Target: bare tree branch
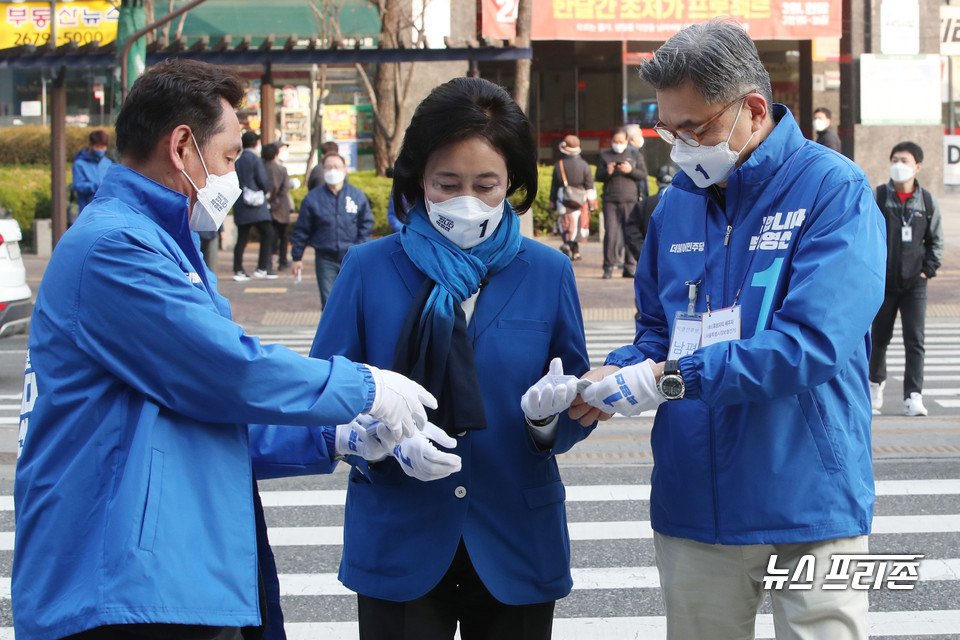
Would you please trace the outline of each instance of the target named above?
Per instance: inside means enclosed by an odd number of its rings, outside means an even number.
[[[176,39],[179,40],[182,36],[183,29],[185,21],[187,18],[190,12],[188,11],[181,15],[178,25],[176,33]]]

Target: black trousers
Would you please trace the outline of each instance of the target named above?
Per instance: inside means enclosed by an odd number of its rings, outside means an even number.
[[[289,264],[288,253],[288,224],[279,222],[273,219],[272,223],[275,239],[274,246],[278,255],[278,267],[284,267]]]
[[[618,203],[604,201],[602,205],[604,225],[603,250],[603,269],[613,269],[619,261],[619,256],[623,255],[624,269],[634,270],[636,266],[636,259],[630,251],[625,251],[624,225],[636,202]]]
[[[240,628],[232,627],[213,627],[197,625],[159,624],[128,624],[126,625],[113,625],[97,627],[80,633],[65,637],[61,640],[244,640],[245,636]]]
[[[895,320],[899,311],[901,319],[903,341],[905,350],[905,362],[903,395],[905,400],[913,392],[922,393],[923,386],[925,317],[927,301],[927,279],[921,277],[910,287],[899,290],[887,290],[881,307],[872,325],[871,332],[873,347],[869,363],[869,377],[871,382],[882,382],[887,379],[886,357],[887,349],[892,337]]]
[[[452,564],[438,585],[423,597],[408,602],[392,602],[358,594],[360,640],[453,640],[459,620],[461,640],[547,640],[551,639],[554,601],[527,605],[506,605],[495,599],[481,582],[461,541]]]
[[[243,254],[247,244],[251,228],[256,227],[260,236],[260,244],[257,268],[264,271],[270,270],[274,241],[272,221],[267,220],[245,225],[238,225],[238,236],[234,251],[234,272],[243,271]]]

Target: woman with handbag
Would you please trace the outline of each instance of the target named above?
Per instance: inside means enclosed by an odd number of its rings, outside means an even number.
[[[589,226],[589,211],[595,209],[597,200],[592,169],[580,155],[580,139],[572,134],[566,136],[560,144],[559,148],[564,157],[558,161],[554,168],[550,194],[550,206],[558,212],[560,228],[563,240],[561,251],[573,260],[580,260],[579,241],[585,239]]]

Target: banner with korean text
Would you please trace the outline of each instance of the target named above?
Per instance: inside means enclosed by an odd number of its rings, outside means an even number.
[[[839,38],[841,34],[841,0],[552,0],[532,3],[532,40],[665,40],[686,26],[718,16],[730,16],[743,24],[754,40],[805,40],[815,38]],[[515,36],[517,0],[482,0],[482,35],[495,38],[510,38]]]
[[[107,0],[86,0],[57,5],[56,22],[57,47],[72,41],[81,46],[96,41],[103,45],[116,40],[119,14],[118,4]],[[51,40],[51,2],[25,2],[0,5],[0,49],[26,45],[45,45]]]

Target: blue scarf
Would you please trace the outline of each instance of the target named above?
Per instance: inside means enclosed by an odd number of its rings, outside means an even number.
[[[502,221],[488,239],[468,250],[461,249],[432,226],[422,201],[408,212],[408,221],[401,231],[401,243],[406,254],[427,279],[411,305],[399,337],[394,358],[394,370],[407,375],[421,384],[437,397],[440,406],[430,419],[451,433],[486,427],[473,355],[472,342],[467,335],[465,317],[460,305],[485,285],[488,278],[507,267],[518,254],[522,238],[519,229],[519,218],[506,201]]]
[[[502,220],[494,233],[485,241],[467,250],[461,249],[438,231],[430,222],[422,200],[409,213],[408,221],[401,232],[401,241],[405,252],[418,269],[436,284],[426,304],[420,323],[421,331],[429,324],[439,333],[448,333],[452,330],[454,318],[454,306],[461,303],[477,292],[484,278],[500,271],[513,261],[519,249],[522,237],[519,230],[519,219],[508,202],[505,202]]]

